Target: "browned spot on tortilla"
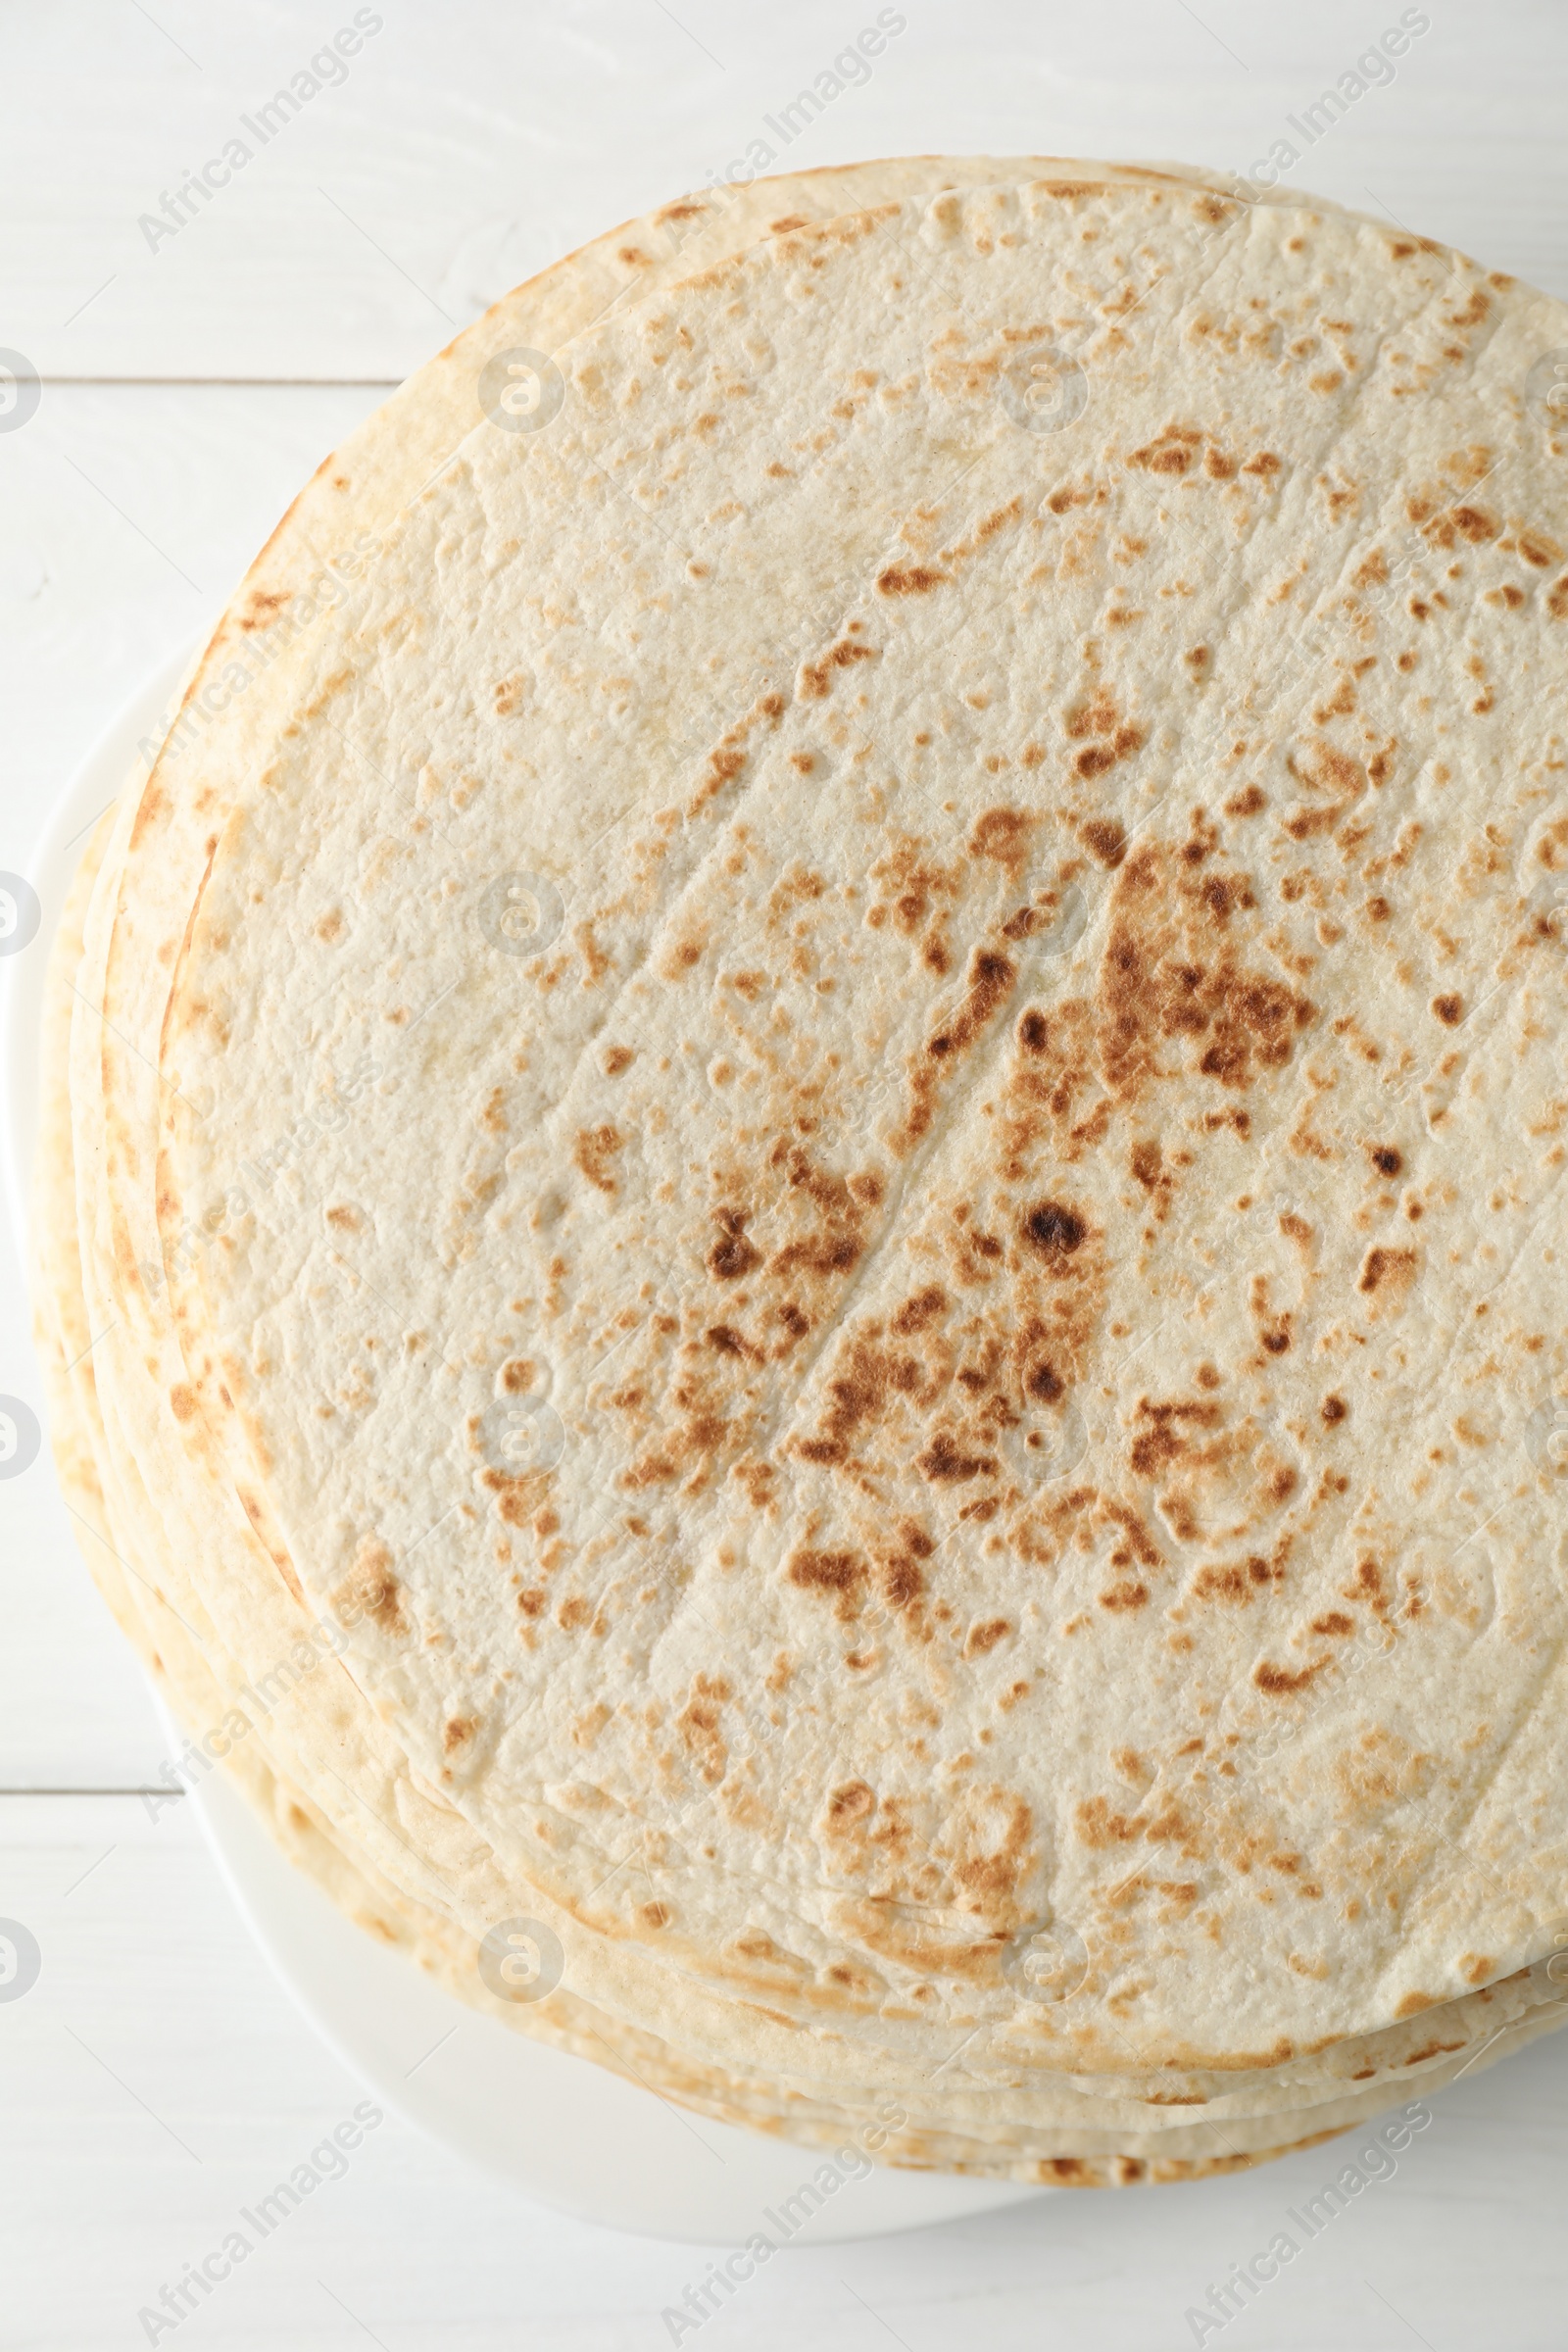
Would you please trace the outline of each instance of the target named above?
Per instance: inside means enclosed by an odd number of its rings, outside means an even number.
[[[1152,1081],[1169,1074],[1156,1050],[1166,1042],[1191,1040],[1200,1072],[1236,1091],[1251,1085],[1258,1070],[1280,1069],[1289,1062],[1296,1037],[1312,1020],[1313,1004],[1281,979],[1246,968],[1229,936],[1235,911],[1250,911],[1253,898],[1245,876],[1204,869],[1210,834],[1196,830],[1187,847],[1200,853],[1196,870],[1188,857],[1152,841],[1126,858],[1114,886],[1108,934],[1100,971],[1097,1003],[1100,1057],[1106,1086],[1125,1102],[1131,1102]]]
[[[1284,830],[1297,842],[1334,831],[1368,787],[1368,773],[1359,760],[1324,738],[1313,741],[1305,758],[1298,759],[1294,751],[1288,754],[1286,763],[1291,774],[1309,791],[1323,798],[1314,806],[1298,808],[1283,818]]]
[[[922,1054],[911,1061],[911,1099],[897,1149],[906,1150],[928,1130],[944,1074],[980,1036],[1014,985],[1016,974],[1014,964],[998,951],[978,949],[971,957],[966,995],[955,1013],[929,1039]]]
[[[1076,772],[1081,778],[1088,779],[1106,773],[1121,760],[1142,748],[1147,738],[1144,727],[1123,717],[1108,687],[1102,685],[1089,700],[1068,710],[1064,724],[1069,740],[1087,743],[1072,761]]]
[[[1152,1426],[1141,1430],[1130,1450],[1129,1463],[1136,1476],[1151,1477],[1186,1453],[1190,1445],[1182,1425],[1190,1423],[1199,1431],[1215,1428],[1221,1418],[1217,1405],[1197,1401],[1152,1401],[1146,1396],[1139,1398],[1138,1418]]]
[[[1106,741],[1090,744],[1077,754],[1073,763],[1075,771],[1081,778],[1090,779],[1106,773],[1121,760],[1141,749],[1147,738],[1144,729],[1132,722],[1117,728],[1114,735]]]
[[[925,565],[904,565],[890,564],[878,574],[876,584],[879,594],[891,597],[905,596],[927,593],[950,578],[950,574]]]
[[[449,1754],[471,1739],[477,1727],[475,1719],[456,1716],[446,1722],[443,1734],[443,1750]]]
[[[1057,1265],[1081,1247],[1087,1231],[1083,1218],[1071,1206],[1048,1200],[1029,1210],[1022,1221],[1021,1236],[1029,1248],[1050,1265]]]
[[[1204,436],[1194,428],[1169,425],[1152,442],[1130,453],[1127,462],[1129,466],[1159,474],[1184,475],[1197,464]]]
[[[1102,865],[1114,871],[1121,863],[1126,852],[1126,833],[1121,821],[1111,818],[1091,818],[1083,822],[1077,830]]]
[[[617,1182],[611,1170],[611,1161],[624,1147],[625,1140],[612,1124],[607,1122],[579,1132],[574,1142],[573,1157],[576,1164],[598,1190],[612,1197],[617,1191]]]
[[[1320,1660],[1297,1672],[1263,1661],[1255,1668],[1252,1680],[1258,1689],[1270,1694],[1292,1693],[1306,1688],[1329,1661]]]
[[[1129,1163],[1135,1179],[1148,1191],[1153,1191],[1158,1183],[1162,1167],[1162,1151],[1157,1140],[1144,1139],[1133,1144]]]
[[[720,1709],[733,1695],[732,1687],[723,1676],[711,1677],[701,1672],[694,1675],[689,1702],[675,1720],[675,1730],[695,1761],[702,1778],[712,1786],[722,1779],[727,1761],[727,1747],[720,1732]]]
[[[487,1470],[481,1474],[480,1483],[497,1495],[497,1513],[508,1526],[520,1527],[527,1525],[534,1509],[534,1502],[527,1489],[531,1487],[536,1494],[539,1481],[544,1474],[534,1473],[528,1481],[514,1479],[506,1473]]]
[[[392,1550],[378,1539],[371,1537],[363,1542],[348,1579],[332,1593],[332,1608],[339,1621],[349,1626],[362,1615],[368,1616],[383,1633],[404,1637],[410,1629],[403,1611],[400,1584],[392,1572],[395,1564]]]
[[[1414,1277],[1417,1265],[1417,1252],[1413,1250],[1395,1250],[1378,1246],[1369,1250],[1361,1271],[1358,1287],[1363,1293],[1374,1294],[1387,1283],[1396,1291],[1406,1290]]]
[[[875,1793],[863,1780],[853,1780],[830,1791],[827,1809],[830,1820],[837,1822],[851,1822],[864,1818],[876,1808]]]
[[[248,631],[267,625],[290,599],[284,592],[257,592],[251,595],[247,612],[240,620],[241,628]]]
[[[722,746],[709,755],[709,766],[713,786],[719,787],[735,778],[744,768],[747,756],[738,749]]]
[[[1006,957],[994,952],[977,951],[971,961],[968,996],[956,1017],[928,1041],[926,1053],[935,1059],[945,1059],[962,1052],[974,1041],[1016,977],[1013,964]]]
[[[1364,1558],[1358,1563],[1353,1585],[1342,1589],[1348,1598],[1369,1604],[1380,1619],[1387,1621],[1390,1613],[1389,1602],[1383,1587],[1383,1573],[1377,1561],[1371,1558]]]
[[[934,1483],[966,1483],[977,1476],[995,1474],[998,1466],[996,1456],[965,1451],[945,1432],[939,1432],[922,1453],[916,1457],[916,1466],[926,1478]]]
[[[1096,1797],[1080,1803],[1077,1809],[1078,1834],[1082,1842],[1094,1850],[1102,1850],[1117,1843],[1132,1842],[1144,1835],[1144,1825],[1133,1818],[1112,1810],[1106,1798]]]
[[[1464,505],[1451,510],[1450,517],[1453,530],[1472,545],[1487,544],[1500,535],[1502,525],[1495,516],[1486,510],[1472,505]],[[1435,524],[1429,527],[1429,535],[1438,528]]]
[[[900,1531],[900,1546],[884,1564],[883,1591],[891,1606],[906,1610],[920,1598],[926,1588],[919,1562],[932,1556],[936,1547],[931,1538],[913,1520],[905,1520]]]
[[[858,1592],[868,1576],[867,1563],[858,1551],[845,1549],[802,1549],[792,1556],[787,1567],[788,1582],[802,1590],[836,1596],[836,1614],[843,1621],[857,1614]]]
[[[745,1237],[745,1227],[749,1220],[748,1213],[730,1209],[714,1211],[715,1219],[722,1229],[721,1237],[709,1253],[708,1264],[710,1271],[720,1280],[734,1280],[748,1274],[761,1262],[761,1254]]]
[[[997,1618],[972,1625],[965,1643],[965,1655],[985,1654],[1013,1630],[1010,1621],[1004,1618]]]
[[[879,650],[847,638],[836,642],[817,662],[802,665],[800,691],[803,700],[824,700],[831,691],[833,673],[858,662],[875,659]]]
[[[1456,1026],[1462,1017],[1462,999],[1456,994],[1449,993],[1438,996],[1432,1000],[1431,1009],[1444,1025]]]
[[[976,820],[970,838],[971,853],[1014,868],[1021,863],[1026,853],[1030,834],[1038,820],[1016,808],[999,807],[985,810]]]
[[[924,1330],[945,1312],[948,1302],[946,1294],[939,1285],[931,1285],[910,1297],[892,1318],[892,1328],[895,1333],[906,1336]]]

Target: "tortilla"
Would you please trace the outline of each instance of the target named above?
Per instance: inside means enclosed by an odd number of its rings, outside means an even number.
[[[1550,437],[1505,390],[1561,330],[1543,299],[1318,207],[1251,214],[1208,196],[1056,180],[802,226],[606,323],[561,357],[568,394],[547,433],[480,428],[285,669],[295,714],[223,799],[167,1028],[163,1251],[186,1353],[158,1427],[117,1382],[103,1438],[154,1573],[183,1491],[196,1528],[224,1480],[271,1549],[237,1612],[226,1549],[203,1642],[254,1642],[287,1584],[319,1615],[359,1599],[352,1673],[314,1676],[275,1740],[322,1787],[320,1736],[361,1741],[348,1802],[367,1850],[439,1857],[448,1911],[480,1933],[495,1882],[559,1910],[597,1997],[713,2065],[749,2046],[845,2101],[981,2033],[941,2110],[1038,2141],[1065,2075],[1170,2084],[1172,2068],[1268,2079],[1440,2003],[1455,2013],[1550,1947],[1562,1869],[1540,1789],[1554,1667],[1551,1478],[1528,1454],[1559,1372],[1545,1258],[1474,1295],[1463,1206],[1497,1118],[1414,1017],[1498,973],[1521,1134],[1560,1112],[1532,1045],[1562,977],[1554,919],[1518,908],[1552,865]],[[152,1196],[144,1138],[114,1124],[84,1191],[90,1256]],[[1534,1388],[1506,1432],[1453,1401],[1488,1378],[1474,1305],[1508,1317]],[[1471,1456],[1524,1435],[1497,1536],[1461,1517]],[[1528,1237],[1551,1184],[1550,1143],[1509,1176],[1514,1233]],[[1456,1530],[1440,1558],[1410,1545],[1402,1480],[1425,1446],[1422,1521]],[[1414,1145],[1379,1139],[1403,1093],[1420,1105],[1420,1189],[1390,1192]],[[164,1300],[120,1255],[127,1358]],[[1333,959],[1357,889],[1398,874],[1363,914],[1377,956]],[[1052,344],[1059,431],[1042,432],[1027,366]],[[124,835],[153,862],[164,813],[156,775]],[[77,1058],[119,1100],[124,1075],[78,1018]],[[1213,1229],[1265,1207],[1239,1277]],[[392,1353],[421,1331],[442,1343],[433,1376]],[[1399,1910],[1370,1900],[1397,1839]],[[122,874],[115,939],[141,915]]]

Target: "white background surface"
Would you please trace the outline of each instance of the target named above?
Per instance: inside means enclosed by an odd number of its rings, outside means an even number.
[[[876,14],[875,5],[803,0],[771,12],[709,0],[582,0],[548,6],[381,0],[382,31],[197,220],[150,253],[136,221],[351,19],[352,7],[178,0],[10,0],[0,7],[0,344],[24,351],[46,379],[37,416],[0,440],[0,868],[25,869],[54,797],[117,705],[216,610],[306,474],[361,414],[508,285],[620,217],[709,180]],[[361,2090],[292,2011],[245,1934],[180,1808],[149,1820],[134,1791],[157,1772],[164,1746],[138,1673],[88,1584],[45,1459],[0,1487],[0,1915],[25,1920],[44,1948],[39,1984],[0,2011],[0,2347],[84,2352],[147,2341],[136,2313],[351,2110]],[[1316,0],[1311,9],[1171,0],[1068,7],[905,0],[906,32],[786,153],[789,167],[915,149],[1168,157],[1244,170],[1400,15],[1393,0]],[[668,2343],[661,2313],[701,2271],[696,2250],[614,2237],[535,2209],[391,2120],[177,2331],[181,2346],[329,2352],[372,2340],[392,2352],[546,2346],[596,2352]],[[1193,2342],[1183,2312],[1268,2239],[1344,2158],[1324,2148],[1230,2181],[1053,2199],[917,2235],[779,2256],[702,2330],[705,2349],[1089,2345],[1147,2352]],[[1562,2347],[1568,2034],[1445,2095],[1404,2158],[1210,2342],[1238,2348]],[[1567,13],[1552,5],[1430,3],[1431,27],[1288,178],[1441,237],[1568,297]],[[15,1252],[0,1258],[0,1389],[40,1403]]]

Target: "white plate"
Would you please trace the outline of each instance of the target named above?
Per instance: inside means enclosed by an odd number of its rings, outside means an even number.
[[[157,733],[195,648],[189,647],[162,664],[100,734],[61,799],[35,852],[27,878],[41,905],[40,926],[27,948],[0,960],[0,1037],[3,1041],[3,1163],[8,1205],[20,1247],[27,1234],[30,1173],[37,1140],[39,1043],[45,973],[50,947],[78,858],[97,816],[118,795],[136,762],[140,740]]]
[[[594,2065],[549,2049],[458,2002],[407,1961],[375,1944],[281,1855],[234,1788],[216,1772],[190,1799],[238,1908],[284,1985],[322,2037],[386,2105],[543,2202],[596,2223],[651,2235],[717,2244],[737,2243],[761,2230],[773,2241],[827,2242],[920,2227],[1059,2192],[939,2175],[863,2169],[863,2156],[839,2170],[855,2173],[793,2232],[776,2218],[823,2162],[813,2150],[696,2117]],[[19,1236],[24,1232],[28,1178],[36,1140],[39,1027],[48,949],[86,831],[131,771],[139,739],[155,730],[188,656],[163,667],[99,739],[57,810],[29,876],[43,907],[37,936],[4,964],[6,1178]],[[184,1743],[166,1714],[173,1754]]]

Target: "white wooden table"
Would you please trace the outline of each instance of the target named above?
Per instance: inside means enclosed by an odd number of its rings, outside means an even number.
[[[381,1],[357,56],[174,236],[137,226],[357,13],[282,0],[243,11],[216,0],[7,0],[0,8],[0,345],[24,353],[44,379],[38,412],[0,445],[0,867],[24,870],[53,799],[103,722],[146,673],[213,614],[307,471],[390,386],[509,285],[601,227],[721,172],[877,12],[869,0],[804,0],[772,13],[715,0]],[[139,2314],[364,2095],[294,2012],[237,1921],[189,1818],[139,1803],[164,1748],[140,1676],[88,1584],[44,1458],[0,1489],[0,1915],[24,1921],[43,1949],[38,1983],[0,2010],[0,2347],[83,2352],[148,2341]],[[1293,12],[1232,0],[1102,0],[1093,10],[976,0],[903,0],[904,30],[788,150],[789,165],[930,149],[1173,157],[1246,170],[1402,15],[1395,0],[1326,0]],[[166,2341],[297,2351],[653,2347],[672,2340],[661,2313],[701,2271],[698,2250],[611,2236],[526,2205],[390,2119]],[[974,2224],[778,2258],[708,2328],[712,2346],[1099,2346],[1148,2352],[1196,2340],[1185,2312],[1269,2239],[1341,2159],[1321,2150],[1242,2178],[1183,2188],[1051,2198]],[[1568,2034],[1445,2095],[1407,2154],[1221,2331],[1227,2347],[1559,2347],[1568,2341],[1563,2209],[1568,2190]],[[1568,296],[1567,14],[1548,0],[1432,0],[1392,79],[1368,88],[1286,177],[1444,238]],[[0,1258],[0,1389],[40,1402],[15,1251]]]

